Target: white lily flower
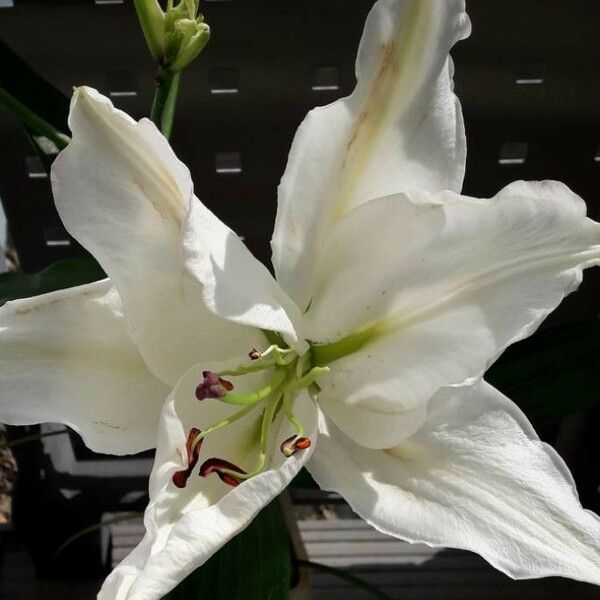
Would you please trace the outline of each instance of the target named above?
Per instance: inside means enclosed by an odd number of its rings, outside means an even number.
[[[80,87],[73,96],[70,118],[73,140],[54,162],[52,181],[58,210],[68,231],[98,259],[110,279],[90,285],[6,304],[0,311],[0,417],[12,425],[57,420],[76,428],[91,449],[119,454],[157,447],[142,543],[108,576],[99,599],[159,599],[236,534],[306,466],[323,488],[340,492],[359,515],[380,530],[403,539],[472,550],[514,578],[560,575],[600,584],[600,520],[582,508],[567,467],[552,448],[542,443],[517,407],[481,379],[487,367],[510,344],[530,334],[580,281],[583,268],[600,263],[600,225],[585,217],[585,203],[560,182],[514,182],[489,200],[460,196],[466,151],[460,106],[452,91],[450,47],[470,31],[462,0],[379,0],[369,14],[358,53],[356,89],[351,96],[310,112],[297,132],[280,188],[273,252],[277,281],[251,255],[237,236],[194,196],[189,172],[150,121],[134,121],[94,90]]]

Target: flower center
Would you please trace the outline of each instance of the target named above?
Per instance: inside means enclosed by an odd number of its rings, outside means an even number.
[[[275,418],[281,413],[295,429],[295,434],[280,442],[280,450],[287,457],[310,447],[312,441],[304,435],[304,427],[293,412],[294,397],[302,390],[314,385],[319,374],[329,370],[326,366],[310,366],[310,354],[299,356],[294,350],[273,344],[264,353],[254,349],[248,354],[250,361],[234,369],[224,370],[220,372],[204,371],[195,391],[197,401],[213,399],[239,408],[223,419],[204,429],[192,428],[188,434],[186,446],[188,465],[186,469],[176,472],[173,476],[173,483],[179,488],[185,487],[188,479],[197,464],[202,442],[208,436],[227,427],[254,411],[260,411],[260,429],[257,435],[257,452],[255,467],[247,472],[224,458],[213,457],[204,461],[199,470],[199,475],[205,477],[215,473],[226,485],[235,486],[265,470]],[[271,375],[263,386],[246,393],[234,393],[235,384],[231,379],[262,371]]]

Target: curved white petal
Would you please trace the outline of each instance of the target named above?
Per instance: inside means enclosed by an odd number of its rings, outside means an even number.
[[[144,516],[146,531],[144,539],[107,579],[99,595],[99,600],[157,600],[161,598],[234,536],[245,528],[264,506],[276,497],[287,485],[309,458],[312,447],[286,459],[279,449],[280,443],[295,432],[279,415],[273,426],[273,438],[266,470],[232,489],[214,475],[204,478],[198,477],[198,466],[191,475],[184,490],[176,488],[171,481],[173,474],[187,465],[185,446],[189,430],[194,427],[204,429],[233,412],[236,408],[216,400],[205,400],[200,403],[194,398],[194,389],[204,369],[216,371],[233,366],[236,361],[226,364],[210,364],[191,368],[179,382],[166,403],[161,418],[156,458],[150,481],[150,502]],[[256,437],[259,412],[254,412],[222,430],[206,437],[202,447],[198,464],[211,457],[223,458],[247,470],[252,468],[256,459]],[[306,428],[307,434],[315,441],[317,423],[317,407],[304,391],[295,401],[294,411]],[[235,390],[243,393],[261,382],[262,374],[244,376],[244,387]]]
[[[176,157],[168,143],[152,123],[146,119],[136,122],[123,112],[115,109],[109,100],[90,88],[79,88],[74,92],[69,120],[73,136],[71,143],[57,158],[52,167],[52,185],[58,211],[68,231],[96,257],[115,285],[122,298],[129,331],[152,372],[172,386],[187,368],[201,360],[221,360],[259,344],[253,331],[217,318],[203,305],[201,285],[185,270],[181,256],[181,229],[193,197],[192,183],[188,170]]]
[[[202,283],[204,302],[214,314],[234,322],[283,333],[291,344],[298,341],[297,327],[301,317],[300,312],[268,271],[250,252],[238,236],[199,201],[192,203],[182,231],[182,241],[185,264],[190,273]]]
[[[466,146],[460,105],[452,90],[452,66],[448,54],[455,42],[470,35],[470,25],[462,0],[378,0],[369,14],[359,48],[356,65],[357,87],[350,96],[310,112],[297,131],[279,189],[279,204],[272,244],[274,265],[278,280],[302,310],[309,304],[315,260],[320,259],[320,247],[332,224],[353,207],[378,197],[412,188],[436,191],[442,189],[460,190],[464,174]]]
[[[307,467],[321,488],[341,493],[357,513],[382,532],[413,542],[466,549],[479,553],[498,569],[515,578],[533,578],[557,575],[600,584],[600,518],[581,507],[572,478],[565,464],[553,449],[539,440],[525,417],[513,403],[484,381],[471,388],[442,390],[430,401],[428,423],[416,434],[390,451],[361,448],[323,419],[320,424],[319,444]]]
[[[118,294],[108,279],[100,282],[6,303],[0,310],[0,421],[15,425],[49,422],[65,423],[80,433],[87,446],[96,451],[117,454],[138,452],[155,446],[159,414],[169,390],[149,372],[127,333]]]
[[[468,383],[479,377],[506,346],[530,334],[581,280],[581,269],[600,262],[600,225],[585,217],[585,204],[564,185],[554,182],[519,182],[509,185],[490,200],[480,200],[446,192],[435,194],[413,192],[378,199],[356,209],[340,222],[327,241],[310,311],[305,316],[304,328],[308,339],[333,342],[371,323],[381,333],[359,351],[332,363],[330,372],[318,378],[323,397],[385,411],[410,410],[424,402],[442,386]]]
[[[418,430],[425,420],[427,415],[425,403],[409,410],[403,410],[401,406],[395,411],[391,410],[376,410],[371,407],[365,407],[358,405],[349,405],[348,403],[323,396],[319,398],[319,405],[323,412],[347,435],[362,446],[372,448],[388,448],[397,444]]]

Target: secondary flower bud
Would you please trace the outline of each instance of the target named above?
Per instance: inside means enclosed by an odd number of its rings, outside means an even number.
[[[172,2],[168,4],[166,11],[162,10],[158,0],[134,0],[135,6],[143,33],[150,51],[157,63],[166,71],[173,74],[183,70],[202,50],[210,38],[210,29],[198,12],[200,0],[180,0],[176,6],[172,6]]]

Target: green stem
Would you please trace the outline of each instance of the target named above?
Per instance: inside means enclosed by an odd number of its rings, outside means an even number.
[[[255,404],[251,404],[222,420],[217,422],[199,433],[193,441],[191,446],[193,450],[200,441],[209,434],[229,425],[245,416],[258,406]]]
[[[167,139],[170,137],[172,129],[179,86],[180,73],[172,74],[160,68],[157,78],[157,85],[151,110],[151,119],[157,126]]]
[[[324,565],[323,564],[301,559],[296,559],[296,564],[329,574],[345,580],[357,587],[359,587],[371,593],[373,596],[382,600],[393,600],[390,596],[371,584],[360,578],[345,571]]]
[[[142,517],[143,513],[137,512],[127,512],[129,513],[122,514],[118,516],[87,527],[77,532],[60,545],[51,558],[50,562],[53,562],[56,558],[65,548],[78,539],[86,535],[95,531],[111,525],[130,520],[139,519]]]
[[[65,148],[70,141],[70,137],[58,130],[2,88],[0,86],[0,104],[3,106],[23,123],[36,133],[44,136],[56,144],[59,149]]]
[[[19,445],[39,440],[40,439],[68,433],[69,431],[67,428],[62,430],[54,431],[42,433],[34,434],[27,436],[22,437],[8,443],[7,443],[5,447],[12,448]]]

